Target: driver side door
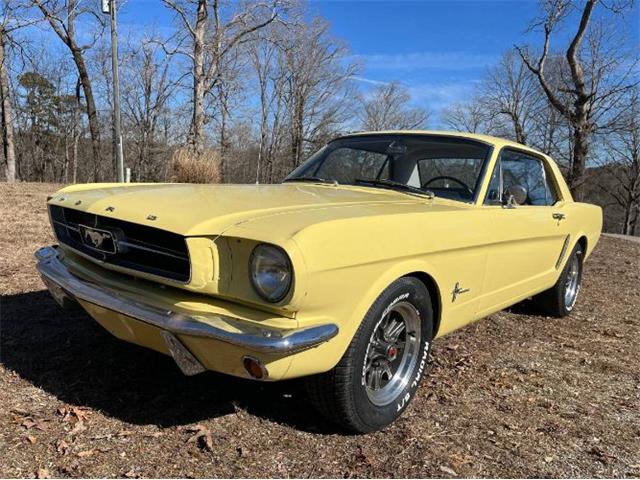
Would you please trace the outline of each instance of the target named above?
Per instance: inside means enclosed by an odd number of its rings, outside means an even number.
[[[505,148],[501,152],[494,169],[482,208],[488,210],[492,241],[488,251],[486,273],[483,288],[483,300],[480,304],[480,315],[486,315],[518,302],[553,285],[557,276],[558,261],[568,239],[568,230],[565,220],[564,205],[545,158],[511,148]],[[524,187],[527,193],[525,202],[520,205],[507,205],[505,193],[509,188],[516,185]]]

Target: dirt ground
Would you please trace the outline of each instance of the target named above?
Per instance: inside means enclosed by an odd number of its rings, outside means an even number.
[[[210,373],[184,378],[170,358],[117,340],[81,312],[63,313],[48,295],[34,269],[33,250],[52,241],[44,201],[56,185],[0,185],[0,341],[0,477],[272,477],[477,477],[640,477],[640,244],[604,237],[586,266],[583,289],[574,314],[561,320],[508,312],[494,315],[436,342],[429,372],[405,416],[384,431],[364,436],[349,436],[317,417],[305,398],[299,382],[260,384]]]

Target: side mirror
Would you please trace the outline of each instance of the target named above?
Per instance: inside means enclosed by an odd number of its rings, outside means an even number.
[[[528,194],[527,189],[521,185],[512,185],[505,190],[504,195],[506,198],[506,208],[513,208],[526,202]]]

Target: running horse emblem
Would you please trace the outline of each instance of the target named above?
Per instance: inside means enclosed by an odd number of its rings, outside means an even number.
[[[85,240],[89,240],[94,247],[99,249],[102,245],[105,240],[112,238],[111,233],[107,232],[102,232],[88,229],[84,229],[84,234]]]

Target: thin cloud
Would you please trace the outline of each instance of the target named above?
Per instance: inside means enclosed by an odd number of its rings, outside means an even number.
[[[413,71],[424,70],[457,71],[479,69],[485,68],[488,65],[494,64],[498,59],[498,55],[494,54],[478,54],[462,52],[435,52],[426,51],[420,52],[393,54],[362,54],[353,56],[354,60],[362,62],[366,65],[367,70],[372,71],[388,70],[408,72]]]
[[[361,82],[373,85],[388,85],[392,83],[392,82],[383,81],[375,80],[363,77],[357,76],[350,76],[349,78],[352,80]]]
[[[475,82],[471,81],[464,82],[444,83],[425,83],[414,85],[408,87],[413,103],[420,104],[425,104],[436,109],[445,107],[454,103],[466,100],[472,97],[475,89]]]

